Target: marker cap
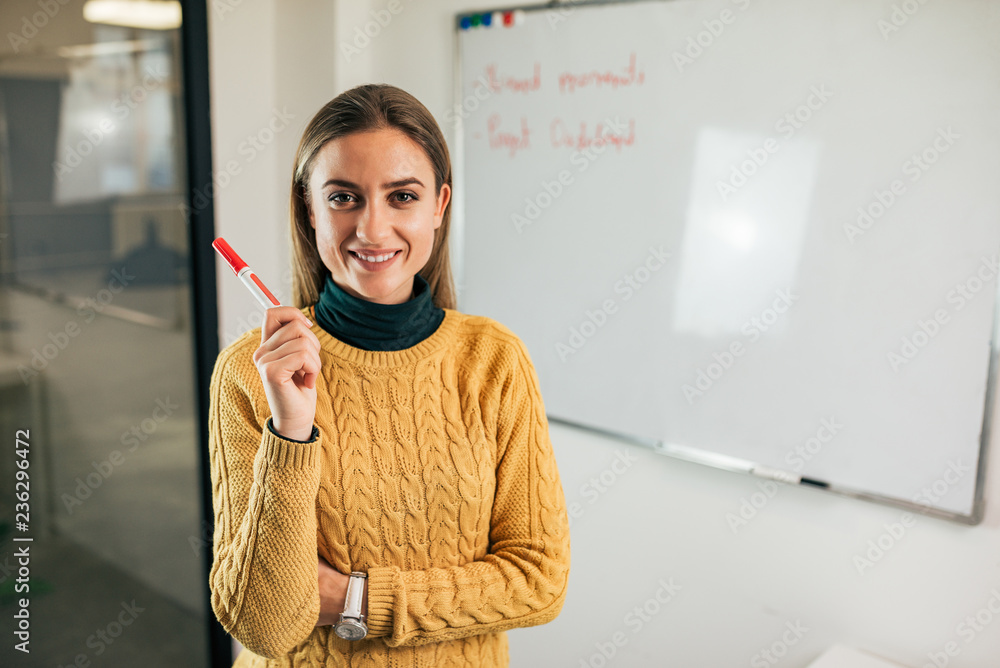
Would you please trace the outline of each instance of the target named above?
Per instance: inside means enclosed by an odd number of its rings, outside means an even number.
[[[213,246],[217,251],[227,262],[237,275],[244,268],[248,266],[223,238],[219,237],[213,241]]]

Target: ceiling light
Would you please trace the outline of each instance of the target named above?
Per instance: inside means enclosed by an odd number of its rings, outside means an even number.
[[[178,0],[88,0],[83,7],[84,18],[89,22],[155,30],[177,29],[181,23],[181,7]]]

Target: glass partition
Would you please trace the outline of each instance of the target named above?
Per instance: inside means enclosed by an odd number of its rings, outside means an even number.
[[[0,24],[9,30],[0,66],[0,438],[0,614],[23,631],[0,645],[0,666],[209,666],[209,607],[204,561],[212,537],[204,519],[188,223],[184,207],[188,187],[179,3],[154,2],[167,19],[99,13],[109,3],[6,0],[0,6]]]

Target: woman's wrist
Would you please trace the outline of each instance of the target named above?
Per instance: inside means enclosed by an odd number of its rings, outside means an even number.
[[[303,443],[311,442],[314,438],[317,430],[313,424],[305,428],[300,427],[296,428],[281,424],[272,417],[270,420],[270,426],[272,433],[281,438],[292,441]]]

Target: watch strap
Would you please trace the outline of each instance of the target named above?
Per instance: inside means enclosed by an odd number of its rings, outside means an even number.
[[[365,582],[367,577],[366,573],[360,572],[351,572],[347,588],[343,616],[363,620],[362,608]]]

